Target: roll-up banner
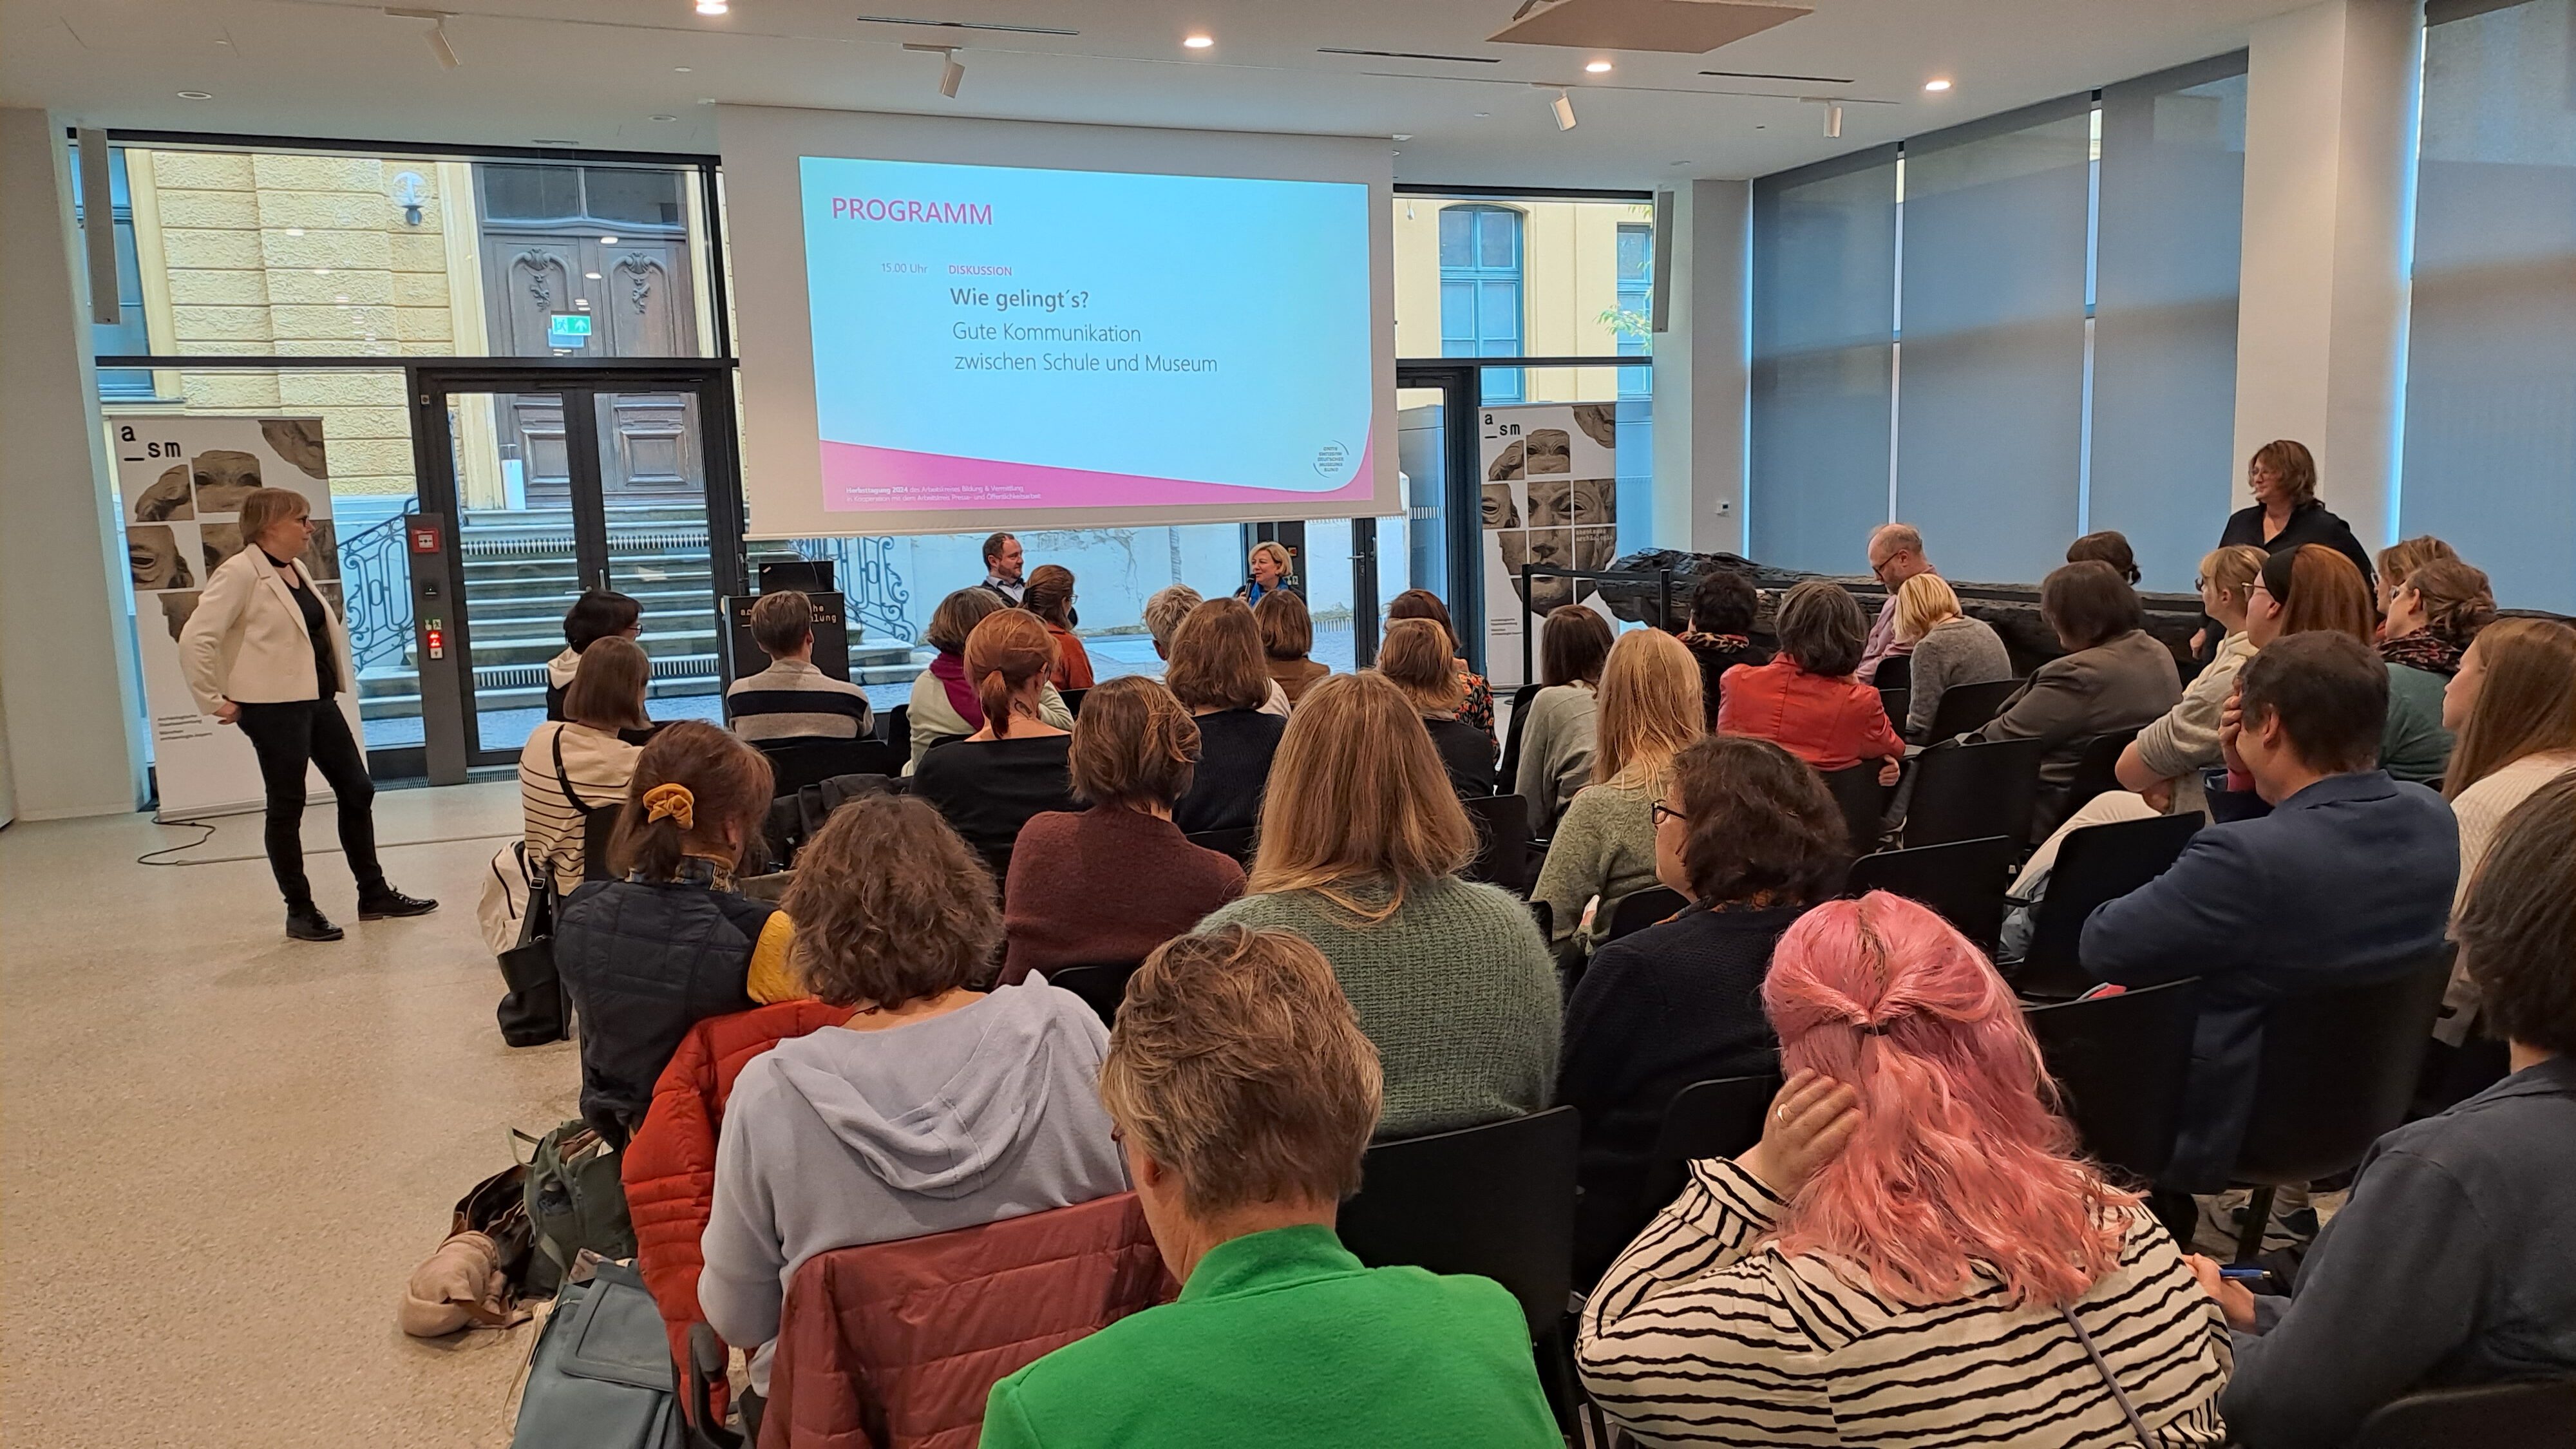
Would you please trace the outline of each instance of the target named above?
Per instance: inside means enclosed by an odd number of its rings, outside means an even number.
[[[1616,633],[1620,625],[1589,581],[1539,578],[1524,591],[1522,565],[1593,570],[1607,569],[1617,554],[1616,404],[1606,402],[1491,406],[1478,410],[1487,677],[1499,697],[1522,684],[1522,632],[1537,628],[1550,609],[1579,602],[1601,613]]]

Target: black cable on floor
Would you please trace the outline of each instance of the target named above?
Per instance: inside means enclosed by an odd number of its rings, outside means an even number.
[[[200,847],[212,839],[217,831],[213,824],[201,821],[164,822],[156,815],[153,822],[157,825],[190,827],[202,830],[204,834],[190,842],[145,853],[137,857],[135,862],[139,865],[170,867],[184,866],[191,862],[155,859],[159,857]]]

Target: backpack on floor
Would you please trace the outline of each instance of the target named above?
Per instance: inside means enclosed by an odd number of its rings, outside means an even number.
[[[525,1206],[534,1246],[526,1278],[530,1292],[550,1292],[568,1275],[585,1249],[607,1259],[632,1259],[638,1248],[620,1175],[620,1153],[586,1122],[572,1119],[537,1139],[514,1131],[514,1137],[535,1147],[525,1178]]]
[[[656,1303],[632,1266],[597,1261],[588,1280],[564,1285],[534,1347],[513,1434],[512,1449],[683,1449],[685,1442],[670,1348]]]

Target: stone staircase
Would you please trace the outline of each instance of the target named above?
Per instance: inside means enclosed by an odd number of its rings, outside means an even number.
[[[579,591],[570,508],[469,512],[459,532],[471,625],[476,705],[483,711],[543,706],[547,661],[563,649],[562,617]],[[721,669],[710,547],[702,511],[695,506],[614,506],[607,511],[612,583],[643,605],[641,644],[653,666],[648,698],[703,696],[719,691]],[[369,719],[417,716],[420,708],[415,668],[406,660],[360,669],[361,714]],[[852,677],[861,684],[909,681],[920,669],[908,644],[867,647],[852,644]],[[753,571],[762,557],[795,557],[785,543],[753,544]]]

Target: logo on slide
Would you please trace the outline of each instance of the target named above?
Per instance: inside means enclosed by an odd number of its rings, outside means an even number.
[[[1328,441],[1318,449],[1313,465],[1316,473],[1321,476],[1338,478],[1345,474],[1349,465],[1349,455],[1344,445],[1338,441]]]

